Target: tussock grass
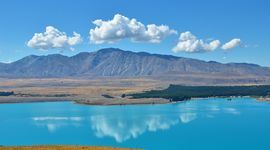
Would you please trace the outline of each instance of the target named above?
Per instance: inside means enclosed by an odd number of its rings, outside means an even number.
[[[93,146],[60,146],[62,145],[56,146],[41,145],[39,146],[11,146],[3,147],[5,146],[1,147],[0,145],[0,150],[134,150],[136,149],[122,148],[105,147]]]

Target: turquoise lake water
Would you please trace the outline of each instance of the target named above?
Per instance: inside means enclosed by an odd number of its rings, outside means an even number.
[[[0,145],[24,145],[57,144],[88,145],[96,145],[121,147],[142,148],[148,150],[196,150],[200,149],[211,150],[226,150],[230,149],[257,150],[270,150],[270,103],[264,102],[257,102],[253,99],[249,98],[240,98],[229,101],[225,99],[213,99],[188,101],[175,104],[157,105],[110,106],[89,106],[79,105],[68,102],[35,103],[15,104],[0,104]]]

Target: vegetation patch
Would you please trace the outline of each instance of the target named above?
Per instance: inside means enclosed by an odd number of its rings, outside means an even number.
[[[167,89],[161,90],[154,90],[148,91],[141,93],[130,94],[131,97],[136,99],[141,98],[163,98],[168,99],[172,101],[180,101],[187,100],[193,98],[197,98],[218,97],[224,97],[241,96],[262,97],[266,97],[270,95],[270,85],[242,86],[192,86],[174,85],[170,85]]]
[[[73,94],[29,94],[21,93],[17,93],[13,95],[16,95],[14,96],[27,97],[63,97],[76,96]]]
[[[106,98],[113,99],[114,97],[110,95],[106,94],[102,94],[102,96]]]
[[[0,96],[10,96],[14,95],[14,92],[12,91],[10,92],[0,92]]]

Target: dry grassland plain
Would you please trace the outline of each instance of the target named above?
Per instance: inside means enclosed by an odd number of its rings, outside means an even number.
[[[11,103],[57,101],[74,101],[78,103],[96,105],[115,105],[138,104],[145,104],[168,103],[169,101],[165,99],[132,99],[129,97],[123,97],[123,94],[128,95],[126,94],[141,92],[154,89],[165,89],[171,84],[194,85],[249,85],[266,83],[270,83],[270,78],[258,78],[250,76],[234,77],[233,76],[227,77],[216,75],[211,76],[207,74],[207,76],[199,74],[200,75],[191,75],[164,76],[154,77],[129,77],[123,78],[111,77],[89,78],[40,78],[12,79],[0,78],[0,91],[14,91],[15,95],[11,96],[0,96],[0,103]],[[107,96],[114,97],[109,99]]]
[[[162,88],[166,88],[168,85],[161,82],[157,80],[152,79],[140,78],[126,78],[124,79],[114,78],[86,79],[62,78],[52,78],[48,79],[0,79],[0,91],[13,91],[16,95],[8,96],[0,96],[0,103],[9,103],[30,102],[65,101],[75,101],[79,103],[98,105],[138,104],[159,103],[167,103],[169,100],[161,99],[131,99],[127,97],[122,97],[123,94],[126,94],[140,92],[147,90]],[[108,98],[103,95],[109,95],[114,98]]]

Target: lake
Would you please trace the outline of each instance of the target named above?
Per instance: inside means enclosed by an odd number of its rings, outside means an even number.
[[[75,104],[71,102],[28,103],[14,104],[0,104],[0,145],[8,146],[13,145],[67,144],[78,145],[96,145],[120,147],[141,148],[148,150],[196,150],[200,149],[215,150],[241,149],[250,150],[270,150],[270,103],[264,102],[257,102],[251,98],[237,98],[232,100],[212,98],[208,99],[187,101],[174,104],[154,105],[111,106],[88,106]]]

